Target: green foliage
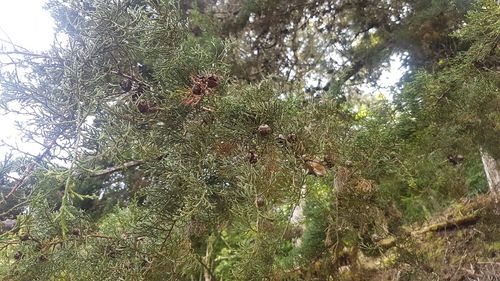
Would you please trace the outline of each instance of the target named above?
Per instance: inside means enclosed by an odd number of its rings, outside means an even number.
[[[299,262],[307,264],[319,258],[327,249],[324,242],[327,234],[328,222],[325,218],[334,210],[329,210],[330,205],[329,198],[329,194],[330,194],[328,185],[312,182],[308,185],[311,185],[306,196],[304,211],[305,222],[303,226],[305,230],[302,236],[302,240],[300,246],[295,251]]]
[[[0,65],[1,107],[24,114],[29,122],[21,124],[27,139],[42,144],[42,153],[17,159],[8,157],[0,167],[2,220],[16,218],[16,225],[0,234],[0,274],[7,280],[325,280],[342,277],[342,268],[349,265],[355,273],[359,255],[378,259],[386,250],[380,240],[395,236],[406,240],[405,223],[421,222],[463,197],[485,193],[486,187],[478,150],[481,146],[497,158],[499,114],[498,77],[497,73],[498,7],[491,1],[482,1],[470,15],[468,24],[451,36],[468,5],[447,5],[445,1],[433,1],[429,7],[408,1],[394,1],[376,5],[362,1],[333,7],[325,1],[244,1],[233,22],[219,16],[232,12],[223,2],[210,9],[205,1],[51,1],[47,5],[56,20],[58,36],[65,38],[46,53],[36,55],[14,45],[11,56],[14,66]],[[435,72],[420,71],[409,76],[401,93],[394,96],[394,101],[360,95],[356,82],[376,80],[390,54],[408,49],[413,57],[412,67],[426,66]],[[311,78],[331,80],[325,87],[319,81],[314,94],[301,86],[312,87]],[[390,265],[399,263],[398,256],[390,254]]]

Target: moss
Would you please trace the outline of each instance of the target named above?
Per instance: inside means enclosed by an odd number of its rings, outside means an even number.
[[[486,246],[489,251],[500,251],[500,241],[495,242],[491,243],[490,243]]]
[[[387,267],[396,265],[398,261],[399,255],[395,253],[391,253],[387,255],[382,259],[381,263],[383,267]]]

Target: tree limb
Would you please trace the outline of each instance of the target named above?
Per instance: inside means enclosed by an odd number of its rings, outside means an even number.
[[[456,218],[442,222],[438,223],[432,224],[417,231],[412,232],[412,234],[416,235],[423,234],[429,232],[438,232],[440,231],[454,229],[463,226],[465,226],[476,223],[479,218],[479,214],[473,214],[467,216]]]
[[[108,175],[110,174],[118,171],[127,169],[141,165],[147,162],[146,160],[131,160],[133,161],[126,162],[122,165],[114,166],[101,170],[95,171],[90,174],[91,177],[98,177]],[[159,156],[154,158],[154,160],[159,161],[163,159],[166,155],[167,154],[163,154]]]
[[[118,171],[127,169],[138,166],[146,162],[143,160],[132,160],[134,161],[130,161],[118,166],[115,166],[93,172],[90,176],[93,177],[98,177],[108,175],[110,174]]]

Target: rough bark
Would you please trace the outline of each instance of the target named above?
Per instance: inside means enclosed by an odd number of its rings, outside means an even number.
[[[481,153],[481,157],[487,180],[490,192],[492,195],[496,196],[500,195],[500,173],[498,161],[488,154],[485,150],[481,149],[480,151]]]

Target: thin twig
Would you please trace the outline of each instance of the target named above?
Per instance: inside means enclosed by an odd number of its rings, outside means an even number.
[[[60,135],[59,133],[56,137],[54,137],[50,143],[42,153],[37,156],[34,160],[28,167],[22,176],[16,183],[9,193],[6,195],[4,199],[6,199],[10,197],[15,191],[23,185],[32,174],[35,169],[36,165],[40,163],[44,158],[50,154],[50,151],[54,145],[55,145],[58,138],[62,133],[62,131]]]
[[[130,161],[118,166],[115,166],[111,167],[101,170],[93,172],[90,176],[95,177],[105,176],[118,171],[128,169],[142,164],[146,162],[143,160],[133,160],[135,161]]]

